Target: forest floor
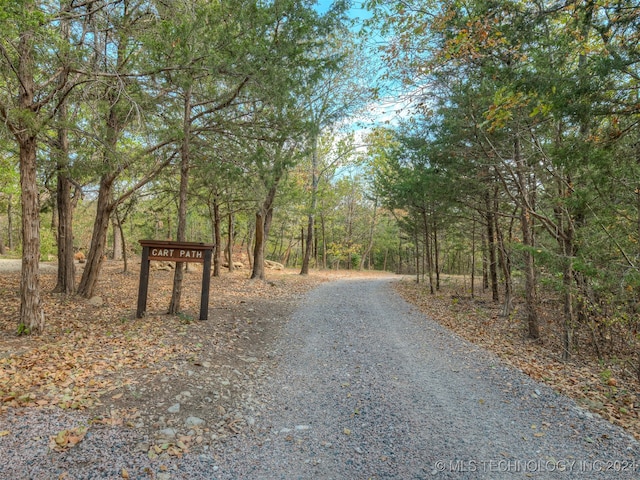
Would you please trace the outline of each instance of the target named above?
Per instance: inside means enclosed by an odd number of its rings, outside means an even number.
[[[130,426],[146,434],[138,448],[152,456],[164,453],[177,456],[236,434],[255,420],[246,416],[247,394],[257,382],[269,381],[269,371],[278,362],[271,351],[284,326],[303,294],[320,283],[345,276],[375,276],[375,273],[320,271],[304,277],[291,270],[267,270],[267,281],[250,281],[246,269],[212,278],[209,321],[197,321],[200,298],[201,269],[197,266],[185,275],[182,304],[183,313],[177,316],[166,315],[172,288],[172,271],[152,270],[145,318],[135,320],[140,265],[133,262],[129,273],[122,273],[122,263],[106,261],[97,290],[99,298],[91,300],[51,293],[56,279],[54,269],[42,269],[41,280],[47,326],[42,335],[16,337],[20,272],[0,271],[0,417],[11,407],[86,409],[97,424]],[[525,340],[516,314],[506,318],[499,316],[499,307],[480,295],[472,299],[458,294],[462,286],[450,277],[435,296],[408,278],[398,284],[398,291],[426,314],[470,341],[496,353],[508,363],[578,401],[587,408],[620,425],[640,440],[640,421],[636,409],[638,381],[626,372],[624,363],[605,364],[586,355],[565,364],[558,359],[551,341],[536,344]],[[51,449],[66,450],[82,439],[83,432],[64,431],[51,438]],[[544,317],[552,324],[553,312]],[[0,437],[11,433],[0,428]]]
[[[0,420],[6,410],[17,407],[39,408],[60,407],[64,409],[89,411],[96,424],[129,426],[136,429],[149,439],[138,447],[152,455],[166,453],[177,456],[238,433],[253,420],[242,415],[251,399],[246,396],[256,382],[263,381],[276,361],[271,353],[277,337],[303,294],[324,281],[352,275],[347,272],[324,272],[302,277],[294,270],[267,270],[267,281],[251,281],[246,268],[211,279],[209,320],[198,321],[202,272],[201,265],[191,264],[184,280],[180,315],[166,315],[171,295],[173,271],[151,269],[146,317],[135,319],[140,265],[132,260],[129,272],[123,273],[122,262],[106,261],[93,300],[51,293],[56,281],[56,269],[41,263],[41,283],[46,323],[44,334],[17,337],[20,274],[19,261],[2,259],[0,263]],[[52,439],[51,448],[57,450],[69,448],[82,439],[82,432],[66,431]],[[0,437],[11,433],[2,429],[0,421]],[[83,265],[76,264],[78,277]]]

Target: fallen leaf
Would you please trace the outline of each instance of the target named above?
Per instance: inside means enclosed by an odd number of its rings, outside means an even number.
[[[88,430],[87,426],[83,426],[72,429],[59,431],[55,436],[51,436],[50,439],[49,448],[54,451],[61,452],[65,451],[80,443],[85,436]]]

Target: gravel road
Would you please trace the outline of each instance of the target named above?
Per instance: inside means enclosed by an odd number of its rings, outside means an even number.
[[[48,453],[43,442],[35,443],[39,430],[36,417],[10,415],[8,428],[0,424],[0,430],[25,431],[24,445],[18,445],[14,434],[0,439],[0,478],[52,478],[66,471],[66,478],[122,478],[121,469],[127,468],[127,478],[254,479],[444,479],[557,478],[572,477],[588,479],[640,477],[640,449],[637,442],[617,427],[580,409],[575,403],[500,362],[497,358],[465,341],[426,318],[392,292],[391,279],[355,279],[326,283],[311,292],[286,326],[272,354],[279,365],[256,390],[244,413],[251,428],[213,451],[176,460],[152,461],[134,450],[135,440],[127,430],[100,428],[71,451],[62,455]],[[59,427],[75,422],[73,414],[45,418]]]
[[[17,272],[21,271],[22,265],[22,259],[10,259],[0,258],[0,273]],[[40,262],[39,267],[41,272],[57,272],[57,264],[50,262]]]

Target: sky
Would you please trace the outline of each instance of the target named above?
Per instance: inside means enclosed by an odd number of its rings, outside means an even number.
[[[371,17],[371,14],[363,7],[364,1],[360,0],[351,0],[351,7],[348,12],[349,17],[353,19],[358,19],[363,20]],[[317,0],[317,10],[321,13],[326,12],[333,3],[333,0]]]
[[[373,125],[396,125],[399,120],[407,116],[409,103],[406,97],[394,93],[393,96],[385,97],[370,104],[367,108],[367,112],[360,117],[352,119],[353,123],[357,123],[362,126],[358,128],[368,131]],[[357,22],[354,28],[356,31],[360,30],[363,21],[372,17],[372,13],[365,9],[363,0],[351,0],[351,7],[348,12],[349,17]],[[333,0],[317,0],[317,8],[318,12],[323,13],[327,11],[333,3]],[[369,123],[371,127],[365,127],[361,125]],[[390,91],[397,89],[389,88]]]

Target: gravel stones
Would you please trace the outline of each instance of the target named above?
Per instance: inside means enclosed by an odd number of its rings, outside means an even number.
[[[201,427],[205,425],[206,421],[200,418],[192,416],[189,416],[185,421],[185,425],[188,427]]]
[[[152,402],[163,405],[151,422],[155,430],[146,438],[135,429],[117,425],[92,425],[85,438],[66,453],[49,453],[49,436],[90,423],[90,415],[53,409],[8,410],[0,419],[0,431],[11,432],[0,437],[0,478],[22,479],[57,478],[121,478],[125,469],[131,478],[160,478],[183,479],[314,479],[367,478],[384,479],[426,478],[459,479],[523,477],[553,478],[559,475],[585,479],[637,479],[640,471],[638,444],[621,429],[585,412],[571,401],[501,363],[499,359],[457,337],[413,309],[393,293],[388,280],[348,280],[325,284],[309,294],[283,331],[278,342],[265,348],[279,364],[274,371],[269,358],[243,352],[243,364],[259,375],[235,366],[195,366],[191,378],[178,387],[166,381],[161,387],[171,395]],[[242,404],[216,404],[206,401],[230,398],[230,389],[238,387]],[[198,441],[213,443],[199,447]]]

